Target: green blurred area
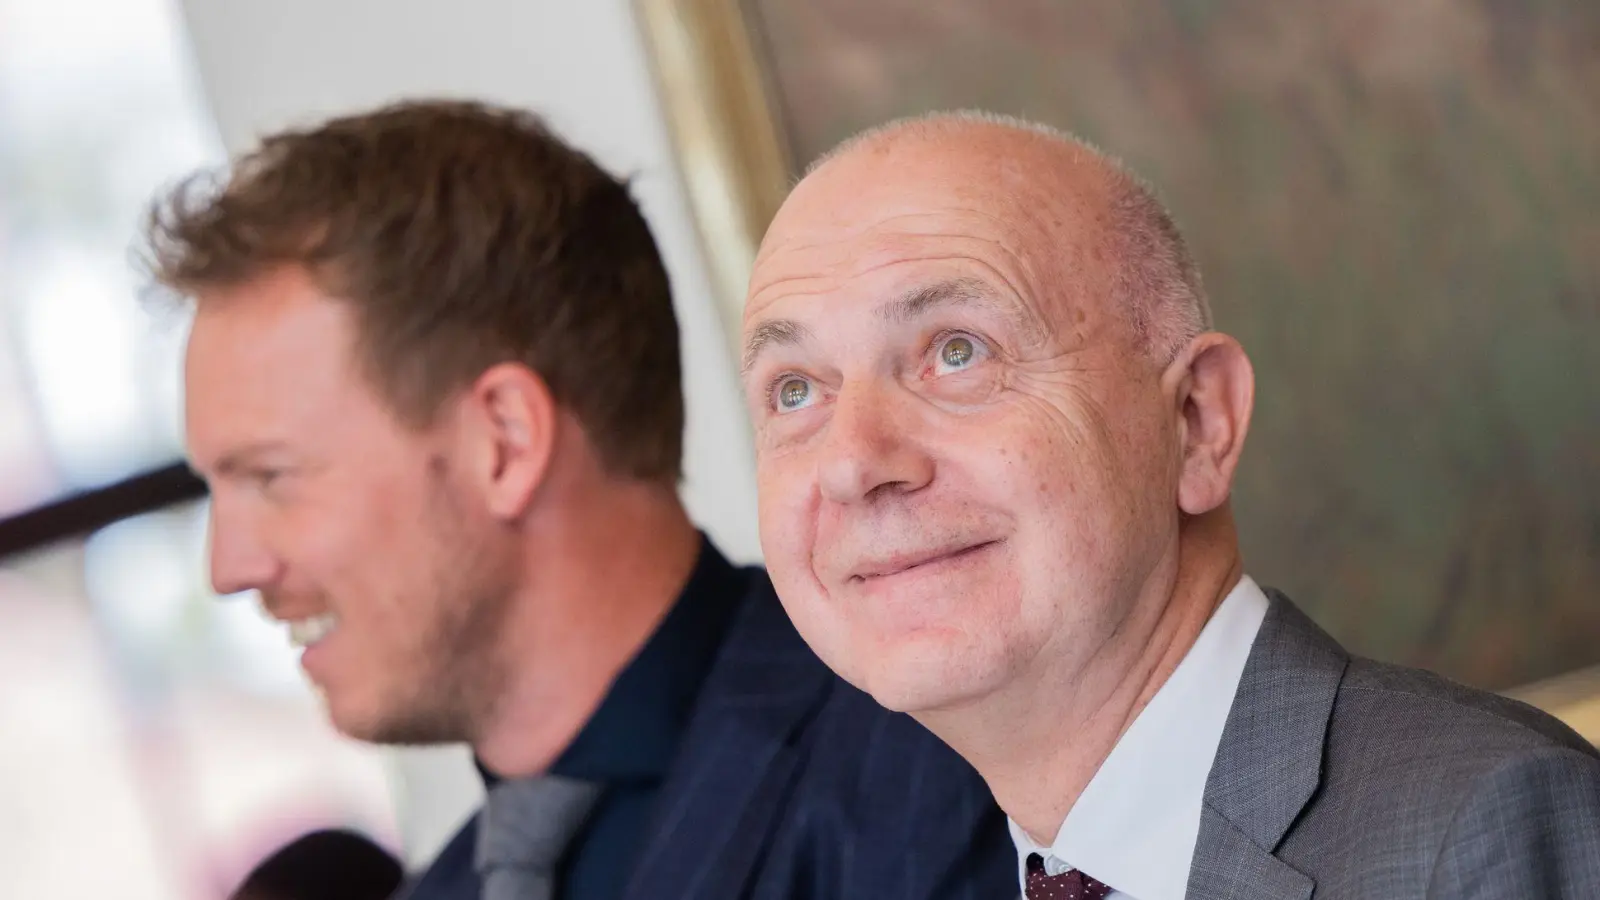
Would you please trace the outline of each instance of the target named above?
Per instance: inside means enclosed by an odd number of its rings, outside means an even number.
[[[1220,328],[1241,338],[1257,367],[1258,406],[1236,495],[1249,570],[1264,583],[1282,587],[1349,646],[1365,654],[1429,667],[1477,685],[1499,689],[1600,662],[1600,5],[1587,0],[1090,0],[1067,4],[1040,0],[760,0],[754,4],[795,156],[802,164],[849,133],[892,117],[936,108],[983,107],[1065,126],[1122,156],[1158,185],[1185,228],[1203,268]]]

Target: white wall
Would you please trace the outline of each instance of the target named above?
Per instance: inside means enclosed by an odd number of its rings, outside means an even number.
[[[672,274],[683,341],[688,412],[685,499],[690,511],[726,552],[739,561],[758,559],[752,454],[735,378],[694,226],[674,164],[641,36],[627,0],[182,0],[206,96],[229,151],[246,149],[262,132],[407,96],[464,96],[529,107],[613,172],[635,175],[634,186]],[[411,859],[426,858],[478,799],[464,751],[397,754],[396,772],[406,804],[401,823]]]

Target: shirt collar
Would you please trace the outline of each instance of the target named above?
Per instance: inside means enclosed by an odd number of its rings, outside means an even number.
[[[1080,870],[1136,900],[1183,900],[1199,828],[1206,782],[1251,648],[1270,602],[1252,578],[1245,575],[1219,606],[1187,654],[1115,746],[1066,817],[1051,847],[1039,847],[1014,821],[1008,824],[1019,855],[1019,876],[1025,881],[1025,861],[1032,852]]]
[[[714,661],[728,625],[746,591],[746,573],[731,565],[704,536],[696,565],[669,613],[617,677],[586,725],[550,767],[551,774],[610,784],[659,782],[664,777],[692,713],[696,696]],[[491,787],[499,780],[480,764],[487,785]]]

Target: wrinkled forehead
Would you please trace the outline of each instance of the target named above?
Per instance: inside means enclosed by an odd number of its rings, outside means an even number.
[[[769,243],[755,264],[745,317],[759,316],[766,305],[796,294],[835,292],[881,275],[890,267],[945,266],[968,268],[974,278],[999,281],[1018,293],[1032,286],[1038,275],[1007,224],[981,212],[969,210],[923,211],[885,215],[873,221],[807,229]]]
[[[773,305],[812,295],[833,296],[869,281],[882,281],[885,269],[894,268],[910,279],[918,267],[939,270],[938,278],[956,276],[985,282],[1044,321],[1078,312],[1070,308],[1100,274],[1096,261],[1093,198],[1079,198],[1061,188],[1060,179],[1030,171],[1026,158],[971,159],[969,154],[943,163],[940,156],[924,154],[900,161],[889,156],[831,163],[798,186],[772,223],[754,266],[745,311],[746,329]]]

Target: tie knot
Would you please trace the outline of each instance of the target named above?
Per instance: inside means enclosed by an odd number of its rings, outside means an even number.
[[[1026,900],[1104,900],[1111,892],[1111,888],[1077,869],[1071,869],[1056,875],[1047,874],[1042,856],[1036,853],[1027,857],[1025,893]]]
[[[541,777],[502,782],[489,791],[479,820],[475,862],[480,872],[504,866],[539,872],[548,872],[554,869],[571,841],[586,821],[600,795],[600,786],[591,783],[547,774]]]

